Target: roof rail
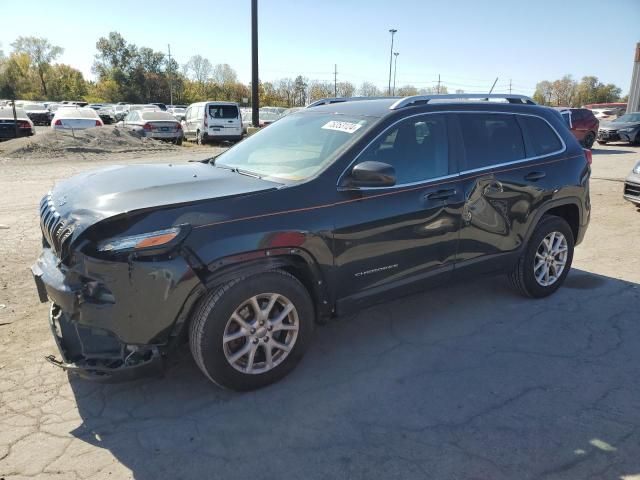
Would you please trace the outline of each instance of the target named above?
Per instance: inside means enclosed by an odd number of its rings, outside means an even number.
[[[395,110],[413,105],[426,104],[433,100],[449,100],[472,99],[487,101],[492,98],[505,99],[510,103],[520,103],[522,104],[537,105],[530,97],[524,95],[510,94],[480,94],[447,94],[425,95],[421,95],[406,97],[400,99],[392,104],[389,108],[391,110]]]
[[[357,96],[355,97],[337,97],[325,98],[315,101],[305,107],[310,108],[323,105],[327,105],[337,103],[366,100],[374,100],[386,98],[394,98],[390,97],[370,96],[371,97],[363,96]]]

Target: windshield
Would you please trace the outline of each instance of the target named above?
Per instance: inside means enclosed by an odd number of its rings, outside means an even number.
[[[634,122],[640,122],[640,113],[637,113],[633,114],[626,114],[619,117],[612,122],[613,123]]]
[[[305,113],[291,115],[283,118],[243,141],[218,157],[215,164],[221,166],[234,168],[263,177],[272,177],[276,179],[299,181],[304,180],[314,175],[334,160],[338,153],[361,137],[370,124],[370,120],[360,117],[326,114]]]

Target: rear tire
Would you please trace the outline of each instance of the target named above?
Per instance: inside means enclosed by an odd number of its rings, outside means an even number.
[[[196,133],[196,144],[200,145],[204,145],[203,140],[202,134],[200,130],[199,129]]]
[[[175,145],[180,146],[182,145],[183,141],[182,137],[181,137],[177,139],[176,138]]]
[[[271,384],[283,378],[294,369],[307,349],[313,333],[315,318],[313,303],[306,289],[298,279],[283,271],[275,270],[231,281],[210,292],[201,302],[192,318],[189,335],[191,351],[198,366],[209,379],[220,386],[239,391],[249,391]]]
[[[601,145],[606,145],[608,142],[607,141],[599,140],[596,142]]]
[[[563,218],[551,215],[545,215],[537,225],[522,254],[509,276],[511,284],[525,296],[536,298],[542,298],[552,294],[561,286],[570,270],[574,251],[574,238],[573,233],[569,225]],[[548,248],[549,244],[553,248]]]
[[[595,134],[592,132],[588,132],[583,141],[583,146],[588,149],[592,148],[596,138]]]

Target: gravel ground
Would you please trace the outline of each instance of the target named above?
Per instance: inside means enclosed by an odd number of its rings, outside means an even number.
[[[205,380],[187,353],[174,360],[165,377],[115,385],[99,385],[72,378],[44,362],[43,356],[56,350],[46,322],[47,306],[38,303],[29,267],[39,253],[38,201],[56,179],[112,163],[177,162],[206,157],[217,149],[184,148],[162,154],[75,154],[60,158],[0,159],[0,189],[5,200],[0,205],[0,421],[0,478],[111,478],[218,478],[491,479],[640,479],[640,348],[640,257],[637,250],[640,233],[640,212],[621,198],[622,180],[640,157],[638,148],[613,145],[594,150],[592,190],[593,216],[585,241],[576,251],[574,266],[564,288],[548,299],[533,301],[516,296],[502,277],[465,282],[381,305],[321,327],[306,358],[292,375],[280,383],[260,391],[241,395],[220,390]]]

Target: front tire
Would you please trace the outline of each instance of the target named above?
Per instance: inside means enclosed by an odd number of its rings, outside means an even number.
[[[202,300],[191,321],[189,338],[192,354],[198,366],[211,381],[223,387],[239,391],[249,391],[271,384],[283,378],[294,369],[307,349],[314,329],[315,317],[313,303],[307,291],[300,281],[284,271],[276,270],[234,280],[211,292]]]
[[[599,140],[596,142],[601,145],[606,145],[608,142],[607,141]]]
[[[526,246],[523,254],[509,276],[511,282],[523,295],[534,298],[542,298],[552,294],[562,285],[571,267],[574,248],[574,236],[569,224],[562,218],[551,215],[545,215],[536,227]]]

